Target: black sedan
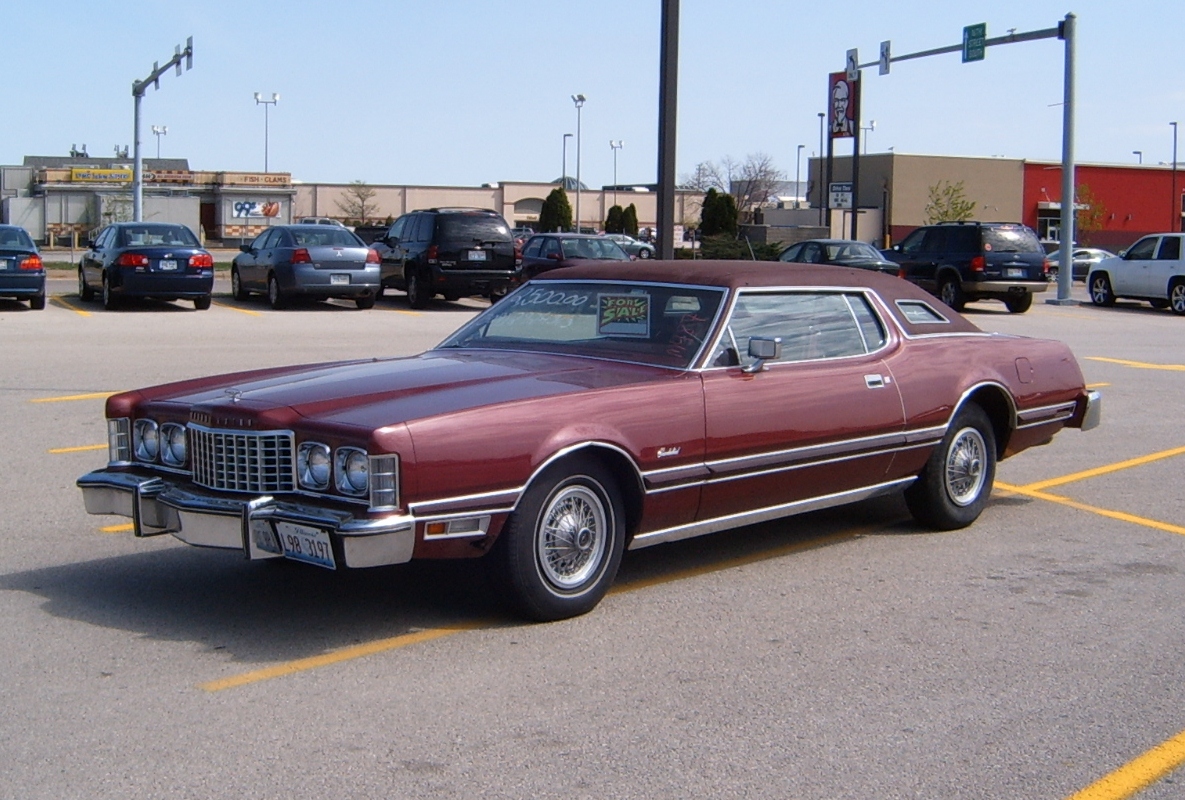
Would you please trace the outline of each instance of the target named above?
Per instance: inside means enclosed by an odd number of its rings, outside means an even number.
[[[78,272],[80,300],[89,301],[100,291],[104,307],[109,310],[117,308],[124,298],[149,298],[161,300],[191,300],[198,311],[210,308],[214,277],[213,258],[202,246],[195,234],[185,225],[168,223],[122,222],[108,225],[89,245],[80,262]]]
[[[595,261],[628,261],[632,259],[618,243],[606,236],[570,233],[544,233],[532,236],[523,250],[523,277],[529,278],[552,269]]]
[[[380,288],[381,259],[377,252],[367,247],[358,236],[344,227],[315,224],[271,226],[251,243],[240,247],[241,253],[233,259],[231,274],[233,298],[242,301],[253,293],[264,293],[273,309],[280,309],[296,298],[318,299],[351,298],[359,309],[368,309],[374,306]]]
[[[22,227],[10,225],[0,225],[0,297],[27,300],[31,309],[38,310],[44,309],[46,301],[46,273],[35,243]]]
[[[897,264],[888,260],[878,251],[867,243],[852,240],[832,239],[805,240],[790,246],[780,254],[779,260],[785,262],[820,264],[828,264],[866,269],[896,275],[899,269]]]

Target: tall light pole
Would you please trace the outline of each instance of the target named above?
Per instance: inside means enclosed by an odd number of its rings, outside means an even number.
[[[624,140],[610,140],[609,144],[613,152],[613,205],[617,206],[617,151],[622,148],[624,144]]]
[[[820,136],[819,161],[819,168],[816,183],[819,189],[819,224],[821,227],[824,223],[825,205],[824,201],[825,197],[824,192],[828,189],[822,185],[823,163],[823,156],[825,144],[825,112],[818,112]]]
[[[801,155],[805,145],[799,144],[796,151],[796,170],[795,193],[795,209],[800,208],[801,186],[800,187],[801,163]]]
[[[160,158],[160,137],[167,134],[168,131],[167,126],[159,126],[153,125],[151,128],[152,133],[157,137],[157,152],[156,156],[159,161]]]
[[[1178,122],[1174,121],[1170,123],[1173,130],[1172,169],[1172,213],[1170,218],[1171,224],[1170,230],[1177,231],[1181,229],[1181,203],[1177,188],[1177,142]]]
[[[586,97],[582,94],[575,94],[570,97],[574,103],[577,113],[576,154],[576,233],[580,233],[581,207],[581,110],[583,105],[586,101]]]
[[[566,193],[567,190],[567,166],[566,153],[567,139],[573,137],[573,134],[569,133],[563,133],[563,144],[562,155],[563,159],[562,174],[562,187]]]
[[[149,85],[159,88],[159,79],[162,74],[175,67],[177,76],[181,74],[181,64],[184,60],[186,70],[192,68],[193,52],[193,39],[189,36],[184,51],[178,44],[171,59],[162,66],[154,62],[154,70],[144,81],[133,81],[132,91],[134,100],[134,125],[133,192],[133,221],[141,222],[143,207],[143,174],[140,144],[140,111],[142,99]]]
[[[1137,155],[1138,159],[1138,164],[1142,164],[1142,158],[1143,152],[1140,150],[1135,150],[1131,153]]]
[[[258,105],[263,104],[265,108],[265,174],[269,171],[268,159],[269,137],[269,106],[276,105],[281,97],[276,93],[272,93],[271,99],[264,99],[260,92],[254,92],[254,99]]]
[[[867,131],[870,133],[875,130],[876,122],[875,120],[869,120],[869,127],[861,126],[861,131]],[[864,151],[863,149],[864,154],[867,154],[867,137],[863,137]]]

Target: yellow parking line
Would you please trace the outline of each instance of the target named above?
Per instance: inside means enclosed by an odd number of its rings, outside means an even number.
[[[90,317],[91,313],[78,308],[62,299],[58,296],[54,295],[50,299],[52,303],[68,310],[72,311],[77,314],[84,317]]]
[[[1139,369],[1143,369],[1173,371],[1185,371],[1185,365],[1169,364],[1158,364],[1103,357],[1086,357],[1087,360],[1121,365]]]
[[[995,486],[1004,491],[1024,496],[1048,501],[1113,519],[1143,526],[1171,533],[1185,535],[1185,527],[1175,525],[1118,511],[1093,506],[1061,496],[1000,482],[996,482]]]
[[[104,533],[117,533],[131,531],[134,529],[134,524],[130,523],[123,524],[119,524],[101,527],[99,530]]]
[[[102,444],[85,444],[80,447],[55,447],[49,451],[55,455],[62,453],[80,453],[86,450],[106,450],[108,445]]]
[[[1067,800],[1123,800],[1136,794],[1167,775],[1185,763],[1185,730],[1141,755],[1087,787],[1070,796]]]
[[[380,310],[417,317],[422,316],[422,312],[413,311],[404,309],[382,307]]]
[[[461,632],[491,626],[490,622],[474,622],[445,628],[428,629],[346,648],[321,655],[300,659],[206,683],[200,684],[199,688],[209,692],[216,692],[337,663],[365,656],[392,650],[453,635]]]
[[[260,312],[252,310],[239,308],[235,306],[219,302],[215,302],[214,305],[248,315],[257,316],[261,316]]]
[[[74,395],[32,399],[28,402],[35,403],[47,403],[62,402],[106,398],[118,392],[96,392],[92,393]]]
[[[1041,490],[1146,464],[1159,460],[1185,454],[1185,446],[1171,449],[1080,472],[1048,480],[1027,484],[1024,488],[1028,490]]]
[[[1088,384],[1084,387],[1087,389],[1094,389],[1108,387],[1112,385],[1109,383],[1096,383],[1092,384]]]

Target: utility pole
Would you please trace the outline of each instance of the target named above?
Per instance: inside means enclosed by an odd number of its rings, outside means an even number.
[[[182,72],[181,63],[184,58],[186,71],[192,68],[193,50],[193,36],[187,38],[187,43],[184,50],[178,45],[172,58],[162,66],[154,62],[154,70],[144,81],[133,81],[132,92],[134,99],[134,137],[133,214],[134,221],[142,221],[143,209],[143,190],[141,144],[140,131],[141,101],[149,84],[159,90],[159,77],[169,69],[175,67],[178,77]]]

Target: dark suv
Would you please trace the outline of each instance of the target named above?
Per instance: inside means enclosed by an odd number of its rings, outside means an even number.
[[[391,288],[406,291],[411,308],[425,308],[434,295],[441,294],[450,301],[465,296],[481,295],[496,299],[522,282],[521,255],[505,219],[495,211],[475,208],[435,208],[414,211],[399,217],[384,235],[371,245],[382,260],[382,289]]]
[[[924,226],[914,231],[885,255],[900,266],[899,275],[936,295],[952,308],[961,311],[966,302],[984,299],[997,299],[1003,301],[1011,313],[1023,313],[1030,308],[1034,293],[1047,291],[1050,266],[1043,248],[1034,231],[1021,223],[957,222]]]

